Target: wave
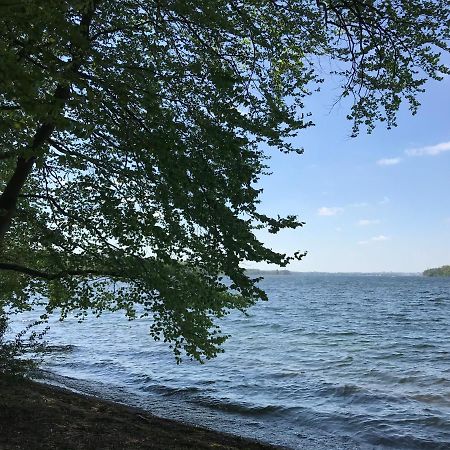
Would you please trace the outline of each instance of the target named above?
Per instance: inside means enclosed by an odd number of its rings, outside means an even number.
[[[259,405],[241,402],[234,402],[227,399],[219,399],[200,397],[194,400],[193,402],[202,406],[227,412],[232,412],[247,415],[257,416],[279,414],[277,413],[285,412],[292,409],[278,405],[271,404],[263,405]]]
[[[433,404],[449,406],[450,408],[450,396],[439,395],[433,394],[416,394],[418,395],[414,395],[410,396],[410,398],[419,402],[427,404]]]
[[[281,372],[271,373],[270,372],[269,377],[277,379],[292,378],[296,378],[304,375],[306,371],[300,370],[286,370]]]
[[[328,386],[324,387],[318,390],[319,395],[326,397],[329,396],[341,396],[343,397],[352,396],[357,393],[361,393],[363,390],[363,388],[359,386],[350,384],[344,384],[346,385]]]
[[[373,430],[370,432],[364,432],[359,433],[355,436],[361,437],[363,441],[368,442],[378,448],[393,448],[409,450],[448,450],[450,442],[445,435],[432,437],[434,439],[423,437],[415,436],[407,433],[403,434],[393,432],[389,433],[379,430]]]
[[[76,345],[46,345],[42,348],[41,352],[44,353],[67,353],[72,352],[76,349]]]
[[[142,387],[141,386],[141,390],[147,392],[154,392],[159,393],[165,396],[185,395],[195,393],[202,391],[200,388],[191,386],[192,387],[173,387],[160,384],[149,384]]]
[[[369,388],[351,384],[347,384],[343,385],[329,386],[316,390],[317,394],[322,397],[329,398],[334,404],[336,398],[342,398],[343,401],[353,403],[351,404],[370,405],[378,404],[385,405],[390,405],[403,403],[407,400],[405,396],[392,394],[392,393],[385,392],[375,389],[369,389]]]
[[[352,336],[359,335],[362,333],[355,331],[338,331],[334,332],[329,332],[328,334],[331,336]]]

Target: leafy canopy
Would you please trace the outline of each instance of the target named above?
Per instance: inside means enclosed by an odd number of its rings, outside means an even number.
[[[400,103],[405,99],[414,113],[418,106],[417,96],[428,78],[438,79],[449,70],[441,64],[441,53],[448,51],[449,5],[447,1],[403,0],[79,0],[0,0],[0,305],[20,311],[42,303],[49,313],[56,309],[64,316],[73,309],[82,315],[90,311],[125,310],[127,316],[148,315],[152,336],[170,342],[178,358],[182,352],[199,360],[215,356],[225,338],[214,321],[232,309],[243,310],[266,295],[239,265],[242,261],[273,263],[283,267],[303,254],[285,255],[265,247],[254,235],[256,229],[268,229],[271,233],[303,225],[296,217],[269,217],[258,212],[258,180],[266,168],[263,146],[287,152],[296,151],[291,138],[311,123],[302,101],[322,83],[324,60],[342,80],[342,96],[354,98],[349,116],[356,134],[361,126],[370,131],[379,120],[393,126]]]

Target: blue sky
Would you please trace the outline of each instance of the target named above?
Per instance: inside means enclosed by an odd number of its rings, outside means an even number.
[[[303,229],[284,231],[275,236],[264,233],[257,235],[268,245],[276,250],[291,253],[297,250],[307,250],[308,254],[302,262],[292,263],[288,268],[295,271],[366,272],[392,271],[397,272],[420,272],[427,268],[450,263],[450,76],[440,82],[428,82],[425,93],[418,96],[422,104],[417,115],[413,117],[405,106],[398,115],[398,127],[390,130],[380,123],[370,136],[362,131],[357,138],[350,138],[351,124],[345,117],[349,109],[342,103],[332,108],[333,95],[320,94],[311,96],[307,105],[314,114],[315,127],[300,133],[295,141],[306,149],[303,155],[286,155],[273,151],[269,163],[273,174],[262,179],[260,184],[263,189],[261,209],[271,214],[297,214],[306,224]],[[246,264],[250,267],[269,268],[263,265]]]

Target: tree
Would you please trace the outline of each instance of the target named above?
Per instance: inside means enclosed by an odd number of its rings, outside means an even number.
[[[445,265],[438,268],[433,268],[425,270],[423,273],[424,276],[432,277],[449,276],[450,276],[450,265]]]
[[[254,236],[255,229],[268,229],[271,233],[303,225],[295,216],[271,218],[259,212],[257,181],[266,168],[262,145],[288,152],[302,152],[290,143],[293,136],[312,123],[301,102],[323,82],[322,62],[330,59],[342,81],[342,97],[351,96],[355,102],[349,114],[355,134],[362,125],[370,131],[379,120],[395,126],[395,114],[405,98],[414,114],[425,80],[450,73],[441,61],[441,53],[448,51],[449,6],[447,1],[401,0],[56,0],[0,0],[0,305],[19,311],[43,303],[48,313],[59,309],[63,317],[75,309],[81,315],[109,310],[125,310],[127,316],[148,315],[152,336],[170,342],[178,358],[182,352],[199,360],[214,356],[225,338],[214,321],[232,309],[243,310],[266,295],[239,265],[243,261],[265,261],[283,267],[303,254],[286,255],[267,248]]]

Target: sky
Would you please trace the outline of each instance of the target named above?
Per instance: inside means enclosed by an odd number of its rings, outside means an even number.
[[[426,92],[418,96],[421,106],[417,114],[413,117],[405,105],[398,115],[398,127],[388,130],[384,124],[378,124],[374,132],[368,136],[363,129],[357,138],[351,138],[351,123],[345,117],[349,109],[343,104],[333,105],[336,95],[332,93],[311,95],[307,106],[313,113],[314,127],[299,133],[294,143],[304,147],[304,155],[291,154],[287,155],[271,150],[270,168],[273,173],[259,181],[263,189],[261,210],[272,215],[296,214],[306,223],[303,228],[283,231],[276,236],[261,231],[257,236],[272,249],[291,254],[298,250],[305,250],[309,253],[302,261],[291,263],[288,269],[295,271],[356,272],[421,272],[425,269],[450,263],[450,76],[440,82],[432,81],[427,83]],[[249,263],[244,266],[261,269],[276,268],[264,264]]]

